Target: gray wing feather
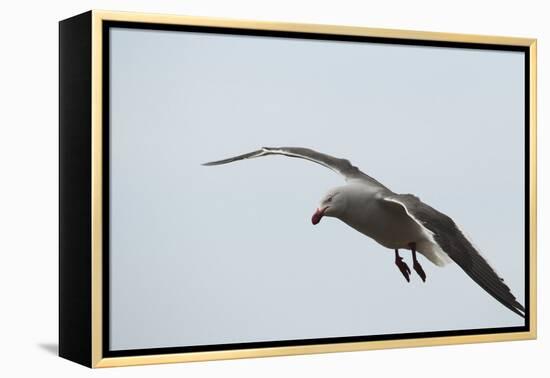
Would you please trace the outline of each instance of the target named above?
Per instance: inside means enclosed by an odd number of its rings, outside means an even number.
[[[525,309],[515,298],[510,289],[470,242],[451,218],[422,202],[416,197],[412,195],[391,195],[387,199],[403,203],[409,215],[413,217],[432,233],[435,241],[448,256],[464,270],[466,274],[503,305],[520,316],[524,317]]]
[[[211,166],[227,164],[232,162],[263,156],[266,154],[263,150],[257,150],[252,152],[225,159],[222,160],[205,163],[201,164],[204,166]]]
[[[371,177],[362,172],[354,166],[346,159],[337,158],[311,149],[299,147],[262,147],[261,149],[245,154],[217,161],[202,164],[208,166],[220,165],[246,159],[254,158],[271,155],[283,155],[289,157],[305,159],[324,166],[344,176],[346,180],[355,179],[363,179],[377,184],[383,187],[383,185]]]

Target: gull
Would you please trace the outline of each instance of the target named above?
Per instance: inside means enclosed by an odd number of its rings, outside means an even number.
[[[458,264],[462,270],[482,288],[508,309],[525,318],[525,309],[516,299],[509,288],[451,218],[428,205],[412,194],[396,194],[378,181],[364,173],[345,159],[338,158],[306,148],[298,147],[263,147],[258,150],[226,159],[205,163],[204,166],[213,166],[226,164],[242,160],[273,155],[280,155],[308,160],[326,167],[342,175],[346,179],[346,184],[329,190],[322,198],[311,219],[313,225],[317,225],[323,217],[334,217],[383,246],[394,251],[395,257],[395,264],[406,280],[410,282],[411,270],[399,253],[399,249],[410,250],[412,254],[413,268],[422,280],[426,282],[426,274],[417,257],[417,253],[421,254],[437,266],[443,266],[450,262]]]

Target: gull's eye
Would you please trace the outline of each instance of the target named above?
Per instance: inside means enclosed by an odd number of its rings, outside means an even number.
[[[326,202],[330,202],[329,203],[332,201],[332,197],[329,197]]]

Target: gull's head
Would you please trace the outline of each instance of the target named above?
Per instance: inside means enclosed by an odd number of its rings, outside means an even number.
[[[345,192],[339,188],[330,190],[327,194],[326,193],[323,197],[320,202],[318,207],[312,217],[312,224],[315,225],[319,223],[324,216],[337,217],[343,213],[345,209],[346,203],[346,198],[344,194]]]

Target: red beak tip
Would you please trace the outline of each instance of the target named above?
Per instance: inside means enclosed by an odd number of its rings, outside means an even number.
[[[324,214],[324,210],[318,209],[317,209],[315,213],[313,215],[311,220],[313,225],[317,225],[321,220]]]

